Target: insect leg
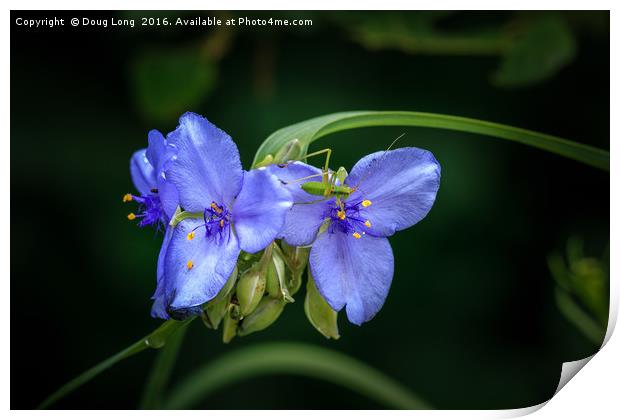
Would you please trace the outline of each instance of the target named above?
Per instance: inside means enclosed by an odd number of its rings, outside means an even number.
[[[326,154],[325,166],[324,167],[323,181],[326,185],[328,181],[329,162],[332,151],[329,147],[315,152],[309,153],[299,158],[299,160],[303,160],[314,156],[318,156],[324,154]],[[288,165],[287,163],[278,165],[281,167],[284,167]]]
[[[279,180],[284,184],[285,184],[303,181],[309,179],[324,176],[325,174],[321,172],[322,173],[319,173],[311,175],[297,179],[289,181],[287,181]]]

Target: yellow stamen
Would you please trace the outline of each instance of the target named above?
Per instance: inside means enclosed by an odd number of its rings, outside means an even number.
[[[345,211],[340,210],[338,211],[337,212],[337,216],[340,220],[344,220],[346,218],[346,214]]]
[[[368,220],[367,219],[364,223],[365,226],[369,228],[372,226],[370,221]]]
[[[190,231],[192,232],[189,232],[187,236],[187,240],[193,240],[195,236],[195,232],[194,231]]]
[[[361,237],[361,236],[358,232],[354,232],[352,236],[357,239],[360,239]]]
[[[363,200],[361,204],[362,204],[363,207],[368,207],[373,203],[369,200]]]
[[[219,214],[222,213],[223,209],[218,206],[215,202],[212,202],[210,206],[215,212]]]
[[[224,226],[224,221],[223,219],[219,221],[220,228],[223,228]]]
[[[188,270],[191,270],[192,269],[194,265],[192,260],[190,260],[187,262],[187,266]]]
[[[127,215],[127,219],[130,220],[130,221],[135,219],[136,217],[137,216],[133,213],[131,213]]]
[[[133,198],[131,194],[128,193],[123,196],[123,202],[129,202],[133,200]]]

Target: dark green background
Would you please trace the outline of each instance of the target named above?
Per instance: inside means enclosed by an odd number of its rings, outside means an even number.
[[[584,236],[589,254],[600,255],[609,240],[609,174],[527,146],[479,136],[438,130],[391,127],[358,130],[326,137],[314,146],[334,148],[333,165],[350,167],[363,155],[384,148],[402,132],[407,132],[399,146],[412,145],[431,150],[442,165],[442,182],[434,208],[421,223],[391,238],[396,262],[395,278],[385,306],[375,319],[359,329],[340,316],[341,340],[327,341],[304,319],[302,293],[269,330],[222,345],[220,333],[192,323],[172,381],[227,351],[265,341],[284,340],[312,343],[347,353],[383,371],[438,408],[515,408],[536,404],[550,397],[556,388],[562,362],[584,357],[596,350],[556,309],[546,258],[551,251],[562,250],[569,235]],[[91,29],[76,28],[30,29],[14,26],[15,17],[82,16],[86,13],[12,12],[11,54],[11,408],[32,408],[65,381],[155,328],[160,322],[149,317],[150,297],[155,287],[155,262],[162,236],[137,228],[124,217],[134,208],[121,202],[124,192],[133,191],[128,169],[130,153],[145,146],[149,128],[167,133],[175,128],[178,115],[153,115],[137,97],[136,62],[145,52],[166,54],[204,41],[210,28],[162,29]],[[609,149],[609,16],[606,11],[563,14],[577,37],[577,58],[552,77],[540,83],[518,88],[499,88],[489,81],[500,60],[495,56],[408,54],[394,50],[371,51],[349,38],[343,14],[287,12],[288,16],[314,17],[313,28],[281,29],[256,28],[239,31],[217,65],[217,76],[206,93],[184,108],[204,115],[234,137],[246,169],[262,139],[280,127],[326,113],[361,109],[426,111],[474,117],[545,132]],[[232,385],[204,401],[201,408],[382,408],[372,401],[330,384],[298,377],[271,376]],[[150,351],[120,364],[57,405],[66,408],[135,408],[155,353]],[[515,13],[461,13],[447,14],[441,23],[444,28],[483,28],[512,19]],[[157,12],[159,16],[179,17],[177,12]],[[93,16],[120,16],[112,13],[89,13]],[[176,83],[186,76],[181,68]]]

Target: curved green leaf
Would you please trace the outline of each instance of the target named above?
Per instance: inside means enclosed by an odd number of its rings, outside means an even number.
[[[305,153],[312,142],[329,134],[350,129],[375,126],[411,126],[437,128],[484,135],[517,142],[551,152],[604,170],[609,171],[609,152],[561,138],[545,134],[506,125],[468,118],[447,115],[404,111],[352,111],[325,115],[285,127],[273,133],[265,140],[256,153],[253,166],[260,162],[269,154],[273,155],[292,139],[298,139]]]
[[[221,388],[239,381],[266,374],[287,374],[300,375],[325,380],[350,389],[392,408],[407,409],[429,409],[429,405],[412,393],[379,371],[349,356],[330,350],[315,346],[290,343],[269,343],[246,348],[227,354],[197,370],[172,391],[165,408],[179,409],[192,407],[208,395]]]

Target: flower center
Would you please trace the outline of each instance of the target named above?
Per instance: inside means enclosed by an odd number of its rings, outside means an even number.
[[[372,225],[370,221],[362,217],[360,213],[361,209],[369,206],[372,204],[370,200],[365,200],[351,204],[339,199],[334,202],[334,203],[325,216],[331,219],[329,230],[330,233],[334,233],[338,231],[347,234],[351,234],[354,238],[359,239],[366,234],[365,229],[371,227]]]
[[[215,202],[212,202],[209,207],[205,208],[203,215],[204,223],[196,227],[188,233],[187,237],[188,241],[194,239],[196,230],[203,227],[205,228],[205,236],[210,237],[214,236],[221,241],[226,235],[230,233],[230,224],[232,215],[225,205],[219,204]],[[193,268],[193,263],[191,267],[188,263],[188,269]]]
[[[140,219],[138,226],[143,227],[153,225],[157,225],[157,228],[166,223],[164,219],[165,215],[157,189],[152,189],[150,194],[138,196],[130,194],[126,194],[123,198],[123,202],[134,201],[138,203],[138,213],[131,213],[126,217],[130,220]]]

